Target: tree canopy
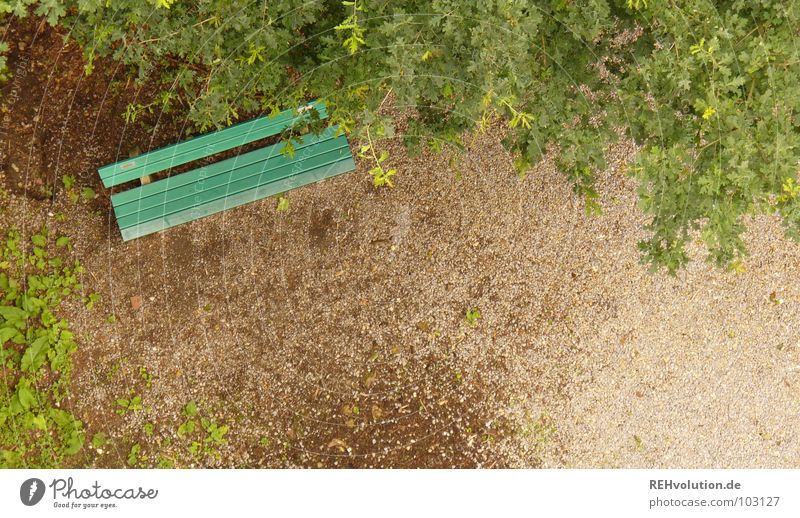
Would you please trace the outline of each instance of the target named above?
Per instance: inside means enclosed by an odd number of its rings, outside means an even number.
[[[674,272],[688,261],[687,244],[698,234],[708,249],[708,259],[719,265],[736,266],[745,253],[743,216],[750,214],[780,213],[789,237],[800,239],[800,186],[797,181],[800,93],[796,86],[800,71],[798,3],[790,0],[328,0],[249,2],[226,0],[0,0],[0,10],[22,17],[32,12],[64,27],[84,51],[87,75],[100,55],[124,62],[139,80],[158,80],[162,86],[155,108],[169,110],[182,103],[199,130],[227,124],[243,113],[276,111],[312,97],[326,99],[334,119],[346,132],[377,137],[393,134],[392,120],[378,110],[390,94],[395,106],[414,112],[404,137],[409,149],[461,147],[464,134],[500,117],[510,126],[504,143],[514,155],[521,175],[555,147],[559,165],[592,211],[599,208],[593,176],[604,167],[605,149],[625,134],[642,148],[630,170],[639,180],[641,205],[649,218],[649,237],[640,244],[643,261]],[[129,117],[143,106],[129,106]]]

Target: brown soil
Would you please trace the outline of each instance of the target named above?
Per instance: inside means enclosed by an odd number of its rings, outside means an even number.
[[[157,112],[143,113],[135,124],[127,124],[123,115],[129,103],[147,104],[152,101],[155,84],[138,85],[122,66],[100,59],[90,76],[84,73],[84,61],[80,49],[71,44],[65,44],[63,30],[54,30],[34,17],[11,23],[5,35],[5,41],[9,42],[8,67],[14,76],[0,88],[2,115],[0,161],[5,188],[10,192],[38,199],[52,198],[63,187],[61,179],[67,175],[74,177],[80,185],[93,187],[102,194],[96,167],[130,156],[138,151],[160,146],[179,138],[187,127],[185,119]]]

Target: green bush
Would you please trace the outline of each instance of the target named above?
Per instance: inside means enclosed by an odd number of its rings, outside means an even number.
[[[140,109],[172,109],[180,102],[200,130],[229,123],[245,112],[275,111],[311,97],[324,97],[332,107],[334,120],[348,132],[377,138],[394,136],[392,122],[378,110],[391,95],[395,106],[415,110],[404,137],[410,149],[462,147],[462,136],[500,116],[511,128],[504,144],[514,153],[521,174],[540,159],[549,145],[559,147],[558,164],[591,210],[599,210],[593,175],[604,166],[604,150],[625,130],[643,149],[633,170],[640,182],[642,206],[650,218],[650,237],[640,244],[644,260],[673,272],[687,261],[686,245],[696,230],[709,249],[709,259],[720,265],[736,264],[745,252],[741,237],[743,215],[779,212],[791,237],[800,238],[800,212],[795,179],[799,148],[797,78],[800,74],[797,3],[778,0],[530,0],[485,1],[473,0],[396,0],[232,2],[228,0],[117,0],[45,1],[15,1],[15,15],[24,15],[27,4],[54,23],[62,18],[84,50],[88,74],[98,56],[109,56],[126,64],[139,80],[159,80],[163,93],[148,106],[129,106],[128,120]],[[0,11],[12,5],[0,0]]]

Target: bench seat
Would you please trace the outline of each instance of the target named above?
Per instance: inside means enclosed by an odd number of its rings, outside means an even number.
[[[338,134],[338,127],[332,126],[319,133],[309,133],[292,142],[293,153],[285,153],[286,143],[280,142],[111,195],[112,205],[123,240],[127,241],[340,174],[354,170],[355,164],[346,136]],[[264,117],[240,124],[100,168],[99,172],[105,186],[111,187],[277,134],[303,120],[313,107],[322,119],[328,116],[323,103],[314,102],[299,110],[287,110],[274,117]]]
[[[237,156],[226,160],[113,195],[112,202],[122,236],[126,241],[216,213],[340,174],[354,170],[355,164],[345,135],[336,136],[336,127],[326,129],[321,135],[308,135],[303,138],[303,144],[296,147],[294,158],[280,152],[286,144],[280,143]]]
[[[327,118],[326,105],[320,101],[314,101],[298,110],[286,110],[274,116],[264,116],[219,130],[192,138],[185,141],[150,151],[144,154],[101,167],[98,172],[105,187],[112,187],[175,167],[250,143],[258,140],[276,135],[309,117],[310,109],[316,110],[320,119]]]

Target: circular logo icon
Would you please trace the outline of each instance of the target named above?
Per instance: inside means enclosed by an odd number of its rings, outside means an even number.
[[[22,483],[20,490],[20,498],[23,504],[27,506],[33,506],[39,503],[45,492],[45,485],[43,481],[37,478],[31,478]]]

